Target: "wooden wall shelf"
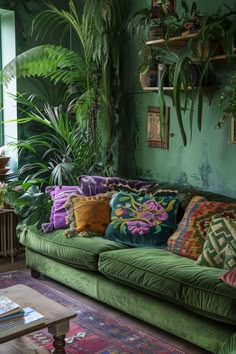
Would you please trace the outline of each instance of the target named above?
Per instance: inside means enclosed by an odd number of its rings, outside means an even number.
[[[151,46],[165,47],[167,46],[179,48],[185,45],[188,40],[192,38],[194,38],[199,34],[197,33],[193,33],[191,34],[185,34],[180,36],[174,37],[172,37],[166,40],[165,39],[161,39],[148,41],[147,40],[146,45]]]

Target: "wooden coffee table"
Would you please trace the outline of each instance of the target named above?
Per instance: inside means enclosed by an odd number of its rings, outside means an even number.
[[[23,307],[31,307],[43,315],[44,315],[45,319],[44,323],[41,323],[25,329],[21,328],[16,328],[13,334],[8,335],[6,331],[1,333],[0,340],[0,344],[17,338],[28,334],[43,328],[48,327],[48,331],[53,335],[54,339],[53,345],[55,349],[54,352],[56,354],[62,354],[66,353],[64,348],[65,346],[65,335],[69,330],[69,320],[77,316],[75,313],[69,309],[47,298],[31,288],[24,285],[17,285],[0,290],[0,296],[6,296],[16,302]]]

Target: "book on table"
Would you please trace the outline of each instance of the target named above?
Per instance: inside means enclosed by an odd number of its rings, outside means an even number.
[[[22,309],[21,306],[9,298],[5,296],[0,296],[0,318],[19,312]]]
[[[12,318],[8,320],[4,321],[0,321],[0,338],[1,338],[14,333],[19,329],[23,331],[25,329],[36,326],[45,322],[45,317],[41,314],[32,308],[30,307],[26,307],[21,310],[24,312],[23,315],[18,318]]]

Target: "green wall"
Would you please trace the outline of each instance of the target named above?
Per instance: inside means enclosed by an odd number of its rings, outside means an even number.
[[[121,153],[120,166],[122,174],[131,177],[153,179],[161,182],[178,183],[189,185],[205,190],[212,191],[231,196],[235,196],[236,186],[236,145],[229,144],[229,122],[225,122],[224,128],[216,129],[216,125],[222,114],[218,103],[221,90],[216,88],[208,93],[204,100],[202,132],[198,131],[196,119],[196,114],[194,115],[193,136],[191,143],[189,131],[188,115],[183,116],[187,131],[188,143],[184,148],[171,97],[167,97],[167,104],[170,108],[169,150],[148,147],[147,140],[147,112],[148,106],[158,106],[158,100],[157,93],[148,93],[142,91],[139,81],[138,66],[141,62],[138,52],[140,48],[138,37],[127,38],[123,51],[123,71],[122,124],[124,128],[121,143]],[[212,1],[197,0],[198,7],[204,11],[211,12],[216,11],[218,5],[223,3],[218,0]],[[221,81],[232,67],[225,63],[217,64],[216,69]],[[150,0],[130,1],[131,11],[150,5]],[[233,5],[233,1],[225,0],[226,5]]]

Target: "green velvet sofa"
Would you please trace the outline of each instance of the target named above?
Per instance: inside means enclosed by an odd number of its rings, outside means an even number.
[[[80,237],[66,238],[62,229],[45,234],[34,227],[23,227],[19,229],[18,236],[21,244],[25,246],[27,267],[31,268],[31,274],[38,277],[41,273],[80,292],[114,307],[195,344],[213,353],[222,354],[236,354],[236,289],[225,284],[219,278],[226,270],[195,265],[194,260],[171,253],[165,249],[153,248],[134,248],[99,237]],[[227,197],[186,188],[179,188],[178,193],[180,201],[179,214],[176,221],[180,221],[187,206],[192,197],[197,194],[204,195],[209,200],[215,200],[227,202],[236,201]],[[165,188],[170,186],[161,186]]]
[[[63,229],[46,234],[33,227],[24,227],[18,234],[20,242],[25,246],[27,266],[32,269],[32,275],[37,275],[41,273],[56,280],[93,298],[99,300],[125,312],[208,350],[213,353],[222,354],[236,354],[236,290],[218,279],[226,270],[199,266],[191,259],[174,254],[164,249],[150,248],[131,248],[121,244],[98,237],[82,238],[83,237],[65,238]]]

